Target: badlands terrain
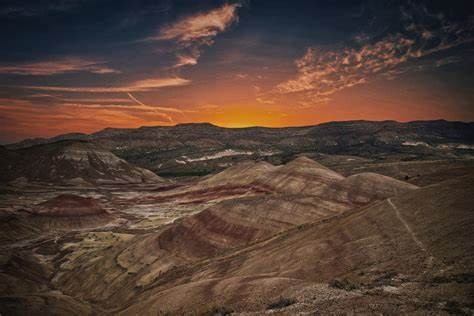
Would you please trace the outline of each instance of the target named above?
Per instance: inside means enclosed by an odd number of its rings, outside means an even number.
[[[92,134],[68,134],[49,139],[33,139],[0,147],[0,315],[262,315],[364,314],[473,315],[474,306],[474,123],[427,121],[410,123],[353,121],[328,123],[315,126],[277,129],[263,128],[226,129],[209,124],[187,124],[170,127],[144,127],[136,129],[108,129]]]

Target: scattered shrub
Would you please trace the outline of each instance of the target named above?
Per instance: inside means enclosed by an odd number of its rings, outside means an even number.
[[[474,283],[474,274],[464,273],[455,275],[447,276],[437,276],[433,277],[432,282],[435,283],[447,283],[454,282],[463,284],[467,284]]]
[[[224,316],[229,315],[234,312],[233,311],[233,310],[227,307],[223,306],[219,306],[217,307],[213,307],[204,313],[203,314],[203,315],[210,316]]]
[[[447,301],[444,308],[449,314],[460,315],[471,315],[467,313],[461,308],[459,303],[454,301]]]
[[[278,301],[271,303],[267,306],[267,310],[278,309],[292,305],[296,303],[297,302],[295,299],[291,298],[285,298],[281,297]]]
[[[351,291],[359,288],[359,285],[353,282],[346,278],[342,279],[336,279],[332,280],[329,284],[330,287],[341,289],[348,291]]]
[[[387,285],[393,285],[394,282],[391,280],[394,278],[399,274],[393,271],[389,271],[384,273],[375,279],[371,282],[370,287],[377,287]]]

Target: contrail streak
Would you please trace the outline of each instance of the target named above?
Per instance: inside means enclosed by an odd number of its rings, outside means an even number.
[[[146,105],[137,99],[130,93],[127,92],[127,94],[130,98],[130,99],[134,101],[138,104],[143,106],[147,106]]]
[[[173,118],[169,115],[165,113],[162,113],[157,110],[161,109],[157,107],[148,106],[143,103],[133,96],[131,93],[127,92],[127,94],[130,98],[132,100],[142,107],[152,111],[161,116],[161,117],[165,117],[170,123],[174,123],[174,122]]]
[[[175,108],[166,107],[152,106],[145,105],[144,103],[140,101],[130,93],[128,91],[127,94],[131,100],[142,106],[152,109],[161,111],[165,112],[176,113],[183,115],[184,115],[184,112],[182,110]]]

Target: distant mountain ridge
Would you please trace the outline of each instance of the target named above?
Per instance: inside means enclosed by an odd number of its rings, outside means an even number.
[[[330,122],[312,126],[275,128],[259,127],[237,128],[222,128],[209,123],[192,123],[173,126],[163,126],[120,129],[116,128],[108,128],[90,135],[77,133],[61,135],[47,139],[32,139],[5,146],[10,149],[24,148],[36,144],[53,142],[66,139],[86,140],[112,152],[126,161],[151,170],[160,175],[174,175],[205,174],[221,170],[243,160],[265,160],[276,164],[285,163],[301,153],[319,153],[335,155],[350,155],[380,159],[397,153],[399,160],[463,158],[474,154],[474,123],[454,122],[437,120],[433,121],[417,121],[402,123],[394,121],[352,121]]]
[[[327,129],[328,131],[334,128],[351,126],[357,130],[357,127],[362,127],[383,128],[397,126],[407,130],[419,128],[429,129],[438,127],[447,128],[461,132],[465,129],[468,132],[474,132],[474,122],[464,122],[456,121],[436,120],[401,122],[389,120],[385,121],[375,121],[356,120],[352,121],[336,121],[307,126],[283,127],[265,127],[257,126],[238,128],[232,128],[222,127],[209,123],[185,123],[172,126],[144,126],[136,128],[115,128],[109,127],[90,134],[82,133],[72,133],[62,134],[48,138],[30,138],[14,143],[3,145],[10,149],[15,149],[29,147],[34,145],[54,142],[62,140],[91,140],[110,137],[115,137],[128,134],[132,137],[152,131],[158,132],[179,131],[185,131],[208,132],[220,130],[227,131],[234,131],[239,134],[247,134],[244,132],[273,131],[287,131],[300,132],[313,131]],[[449,134],[455,138],[457,134]],[[439,134],[444,134],[441,130]]]

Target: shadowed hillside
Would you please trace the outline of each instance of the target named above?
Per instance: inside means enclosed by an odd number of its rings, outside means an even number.
[[[162,182],[162,179],[149,170],[134,166],[119,158],[110,152],[88,142],[78,141],[62,141],[48,144],[35,146],[17,150],[2,150],[0,154],[5,163],[1,167],[3,171],[2,177],[5,182],[17,179],[17,182],[41,182],[74,185],[109,184],[118,184],[152,182]]]

